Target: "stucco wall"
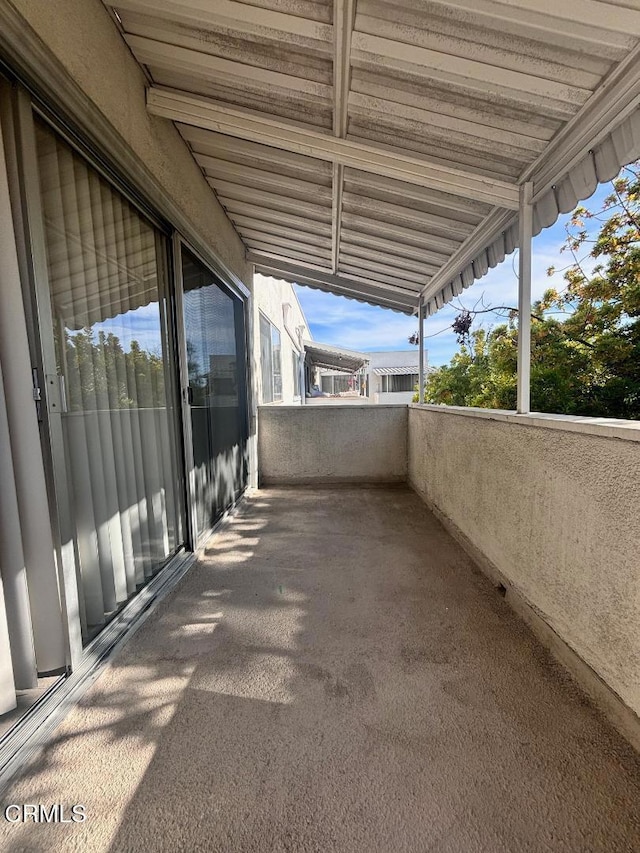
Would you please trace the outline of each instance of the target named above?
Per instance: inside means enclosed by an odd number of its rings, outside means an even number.
[[[412,391],[408,391],[406,392],[376,392],[373,396],[373,401],[377,404],[407,404],[411,403],[416,392]]]
[[[640,714],[640,547],[639,543],[640,471],[640,442],[579,432],[580,424],[567,422],[565,430],[458,414],[445,409],[409,407],[408,468],[410,484],[446,517],[478,548],[570,647],[600,675],[631,709]]]
[[[100,0],[13,0],[13,5],[38,35],[84,93],[99,109],[184,213],[202,240],[221,261],[249,287],[251,283],[251,267],[246,263],[244,246],[177,131],[171,122],[148,114],[145,104],[146,78],[122,38],[115,23]],[[91,136],[93,128],[83,125],[83,116],[73,116],[76,123]]]
[[[259,408],[259,454],[260,480],[261,484],[292,483],[405,482],[407,473],[407,406],[360,406],[348,405],[344,406],[263,407]]]
[[[294,395],[293,353],[300,353],[296,328],[302,326],[302,338],[308,340],[311,336],[306,319],[293,287],[290,283],[277,279],[257,274],[254,279],[253,294],[254,317],[253,330],[253,350],[255,354],[257,401],[262,402],[262,377],[258,361],[260,356],[260,329],[259,316],[262,312],[280,332],[281,342],[282,386],[283,395],[281,404],[301,403],[301,396]]]

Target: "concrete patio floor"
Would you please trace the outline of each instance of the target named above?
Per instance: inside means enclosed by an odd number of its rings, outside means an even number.
[[[7,851],[273,851],[364,852],[437,851],[566,851],[587,853],[640,850],[640,758],[597,712],[412,492],[404,489],[271,489],[257,492],[210,542],[203,558],[152,615],[60,727],[42,757],[4,798],[5,803],[84,804],[87,822],[58,825],[0,825],[0,848]]]

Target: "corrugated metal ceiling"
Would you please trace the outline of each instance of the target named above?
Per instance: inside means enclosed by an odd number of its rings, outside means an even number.
[[[544,192],[587,152],[617,117],[627,117],[640,101],[639,71],[640,0],[350,0],[120,0],[114,5],[125,38],[152,81],[148,101],[150,111],[174,120],[247,247],[258,271],[410,313],[423,290],[431,312],[513,250],[519,182],[545,174]]]

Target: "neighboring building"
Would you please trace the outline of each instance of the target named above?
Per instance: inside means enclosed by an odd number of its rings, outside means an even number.
[[[281,280],[256,274],[254,278],[253,336],[255,356],[259,361],[259,368],[256,372],[257,400],[259,404],[281,403],[286,404],[302,403],[304,399],[305,352],[304,341],[312,337],[308,324],[293,285]]]
[[[305,315],[292,284],[279,279],[255,274],[253,289],[253,340],[256,365],[256,394],[258,404],[303,404],[312,399],[323,399],[317,395],[322,392],[331,395],[353,390],[364,393],[363,371],[368,361],[368,355],[343,348],[314,341]],[[327,383],[327,377],[336,376]]]
[[[352,398],[363,400],[364,388],[362,384],[363,372],[368,360],[366,354],[333,345],[323,344],[313,341],[305,341],[306,359],[307,395],[314,399],[322,399],[330,396],[347,395]]]
[[[419,379],[419,351],[417,347],[406,351],[373,352],[367,353],[369,364],[367,368],[367,380],[368,394],[373,403],[407,403],[411,402],[417,388]],[[427,354],[425,350],[425,377],[427,373]]]
[[[419,377],[419,350],[415,348],[410,350],[361,353],[363,361],[362,366],[354,369],[349,373],[332,370],[323,370],[320,377],[322,391],[332,395],[340,394],[359,395],[363,401],[374,403],[408,403],[412,401],[418,385]],[[427,354],[425,350],[425,378],[429,370],[427,363]]]

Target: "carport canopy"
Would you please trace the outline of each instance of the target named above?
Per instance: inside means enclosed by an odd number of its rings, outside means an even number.
[[[428,316],[506,257],[518,244],[523,205],[530,205],[534,235],[640,155],[640,0],[303,0],[119,0],[110,7],[127,42],[150,79],[148,111],[174,121],[247,248],[249,258],[259,272],[410,314],[421,299]]]
[[[313,341],[304,341],[304,349],[310,366],[350,373],[355,373],[369,362],[368,356],[363,353]]]

